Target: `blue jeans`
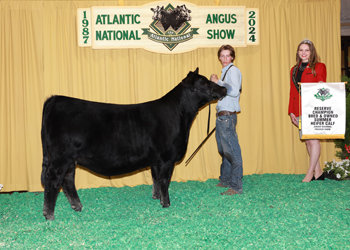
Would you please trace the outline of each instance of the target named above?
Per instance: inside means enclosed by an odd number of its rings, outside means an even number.
[[[236,132],[237,116],[235,113],[234,115],[218,116],[216,120],[216,137],[218,149],[219,152],[222,157],[222,162],[220,170],[220,183],[231,188],[239,194],[243,192],[243,187],[242,183],[243,171],[241,149],[238,141],[238,137]]]

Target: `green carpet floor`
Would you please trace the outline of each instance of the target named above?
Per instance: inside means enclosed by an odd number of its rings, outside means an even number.
[[[330,180],[301,183],[303,175],[266,174],[243,176],[244,194],[232,196],[220,196],[224,188],[215,187],[218,181],[212,179],[205,182],[193,181],[179,183],[172,182],[169,189],[171,205],[168,209],[162,208],[158,201],[151,198],[152,186],[144,185],[134,187],[85,189],[77,190],[84,208],[81,213],[72,210],[64,194],[60,193],[57,201],[54,221],[46,221],[42,214],[43,200],[43,193],[17,193],[0,195],[0,249],[350,249],[350,181],[340,181]]]

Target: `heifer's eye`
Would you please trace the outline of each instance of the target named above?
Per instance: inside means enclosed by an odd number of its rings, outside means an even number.
[[[195,86],[196,88],[202,91],[205,91],[203,90],[207,89],[207,85],[204,83],[205,84],[201,83],[203,84],[199,84]]]

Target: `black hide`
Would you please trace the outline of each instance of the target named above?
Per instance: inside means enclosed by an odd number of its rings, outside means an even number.
[[[42,138],[43,158],[41,180],[44,187],[44,204],[43,213],[47,220],[54,220],[54,210],[58,193],[61,186],[73,209],[80,212],[82,207],[74,184],[75,166],[79,164],[101,175],[110,176],[128,173],[150,166],[153,180],[153,199],[159,199],[164,208],[170,206],[168,187],[175,163],[179,161],[184,157],[187,147],[190,128],[199,108],[210,101],[225,97],[226,89],[210,81],[205,77],[198,74],[198,67],[195,72],[189,72],[186,78],[172,90],[160,99],[144,103],[131,105],[120,105],[94,102],[62,96],[52,96],[44,103],[41,134]]]

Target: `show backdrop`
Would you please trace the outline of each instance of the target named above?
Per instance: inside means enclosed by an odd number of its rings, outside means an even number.
[[[297,127],[293,126],[288,115],[288,107],[290,83],[289,75],[291,67],[295,64],[296,49],[300,41],[306,37],[313,41],[321,58],[327,67],[327,82],[340,82],[340,0],[192,0],[184,3],[175,1],[164,2],[121,0],[117,1],[53,0],[1,0],[0,6],[0,182],[4,187],[1,192],[18,190],[43,191],[40,181],[42,154],[40,134],[43,103],[52,95],[64,95],[94,101],[123,104],[141,103],[162,97],[177,85],[189,72],[199,67],[199,73],[209,78],[212,73],[221,75],[221,66],[217,57],[217,51],[220,45],[225,43],[232,44],[237,52],[234,64],[241,70],[243,88],[240,101],[242,111],[238,116],[237,132],[242,150],[244,175],[269,173],[298,174],[306,173],[308,165],[307,151],[304,143],[300,142]],[[108,33],[101,33],[101,39],[117,28],[102,27],[103,17],[98,20],[96,10],[101,10],[100,15],[106,15],[110,6],[116,11],[123,9],[139,11],[144,8],[147,13],[146,20],[134,16],[134,21],[143,23],[141,29],[149,29],[147,36],[139,29],[137,37],[165,52],[157,52],[155,48],[148,49],[141,47],[94,49],[92,45],[80,48],[78,37],[78,9],[89,9],[91,16],[85,15],[90,25],[90,34],[97,35],[92,25],[107,29]],[[211,136],[187,166],[185,162],[206,136],[209,109],[206,105],[199,112],[191,127],[187,152],[183,160],[178,163],[172,176],[172,181],[205,180],[219,177],[221,159],[217,151],[215,137]],[[195,48],[191,45],[199,36],[208,37],[210,33],[205,31],[206,19],[199,23],[196,14],[205,11],[203,16],[228,13],[236,14],[237,24],[212,24],[212,30],[235,30],[235,39],[244,35],[237,26],[241,19],[238,10],[257,9],[258,45],[249,45],[249,37],[245,35],[246,45],[242,46],[234,41],[211,39],[216,45],[205,47],[198,41]],[[184,34],[198,28],[192,39],[187,42],[178,43],[171,51],[163,44],[149,40],[149,33],[157,33],[151,26],[154,12],[150,9],[170,5],[175,9],[184,4],[191,12],[190,26]],[[149,169],[129,175],[108,178],[96,175],[78,166],[76,173],[76,188],[87,188],[107,186],[131,186],[153,183]],[[334,158],[335,151],[333,141],[322,141],[321,164]],[[215,126],[215,103],[211,107],[210,130]],[[249,15],[245,11],[245,22],[249,21]],[[162,30],[163,25],[157,22],[156,27]],[[105,17],[105,22],[114,20]],[[250,30],[246,23],[245,32]],[[173,26],[166,31],[173,31]]]

